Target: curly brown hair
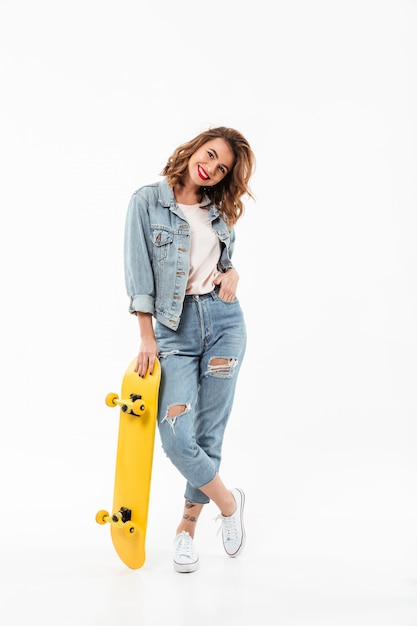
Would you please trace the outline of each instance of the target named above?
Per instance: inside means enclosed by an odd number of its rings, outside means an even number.
[[[218,209],[230,228],[235,225],[244,212],[244,205],[241,199],[245,194],[254,200],[252,192],[249,186],[249,181],[255,169],[255,156],[248,142],[240,132],[234,129],[225,127],[217,127],[206,130],[191,140],[178,147],[171,156],[161,173],[162,176],[166,176],[170,186],[181,185],[187,170],[189,160],[193,153],[210,140],[217,138],[222,138],[230,145],[235,157],[235,162],[232,168],[227,174],[216,186],[202,187],[202,191]]]

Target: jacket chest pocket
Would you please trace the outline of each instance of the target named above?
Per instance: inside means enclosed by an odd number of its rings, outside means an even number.
[[[154,229],[152,232],[152,238],[154,258],[159,262],[163,261],[167,257],[174,238],[172,233],[163,229]]]

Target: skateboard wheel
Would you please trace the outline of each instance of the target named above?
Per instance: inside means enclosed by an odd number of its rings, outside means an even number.
[[[137,530],[136,525],[132,522],[127,522],[125,523],[124,532],[129,536],[135,534],[136,530]]]
[[[138,399],[133,402],[133,413],[137,415],[139,415],[145,411],[145,405],[142,400]]]
[[[114,401],[118,400],[118,395],[115,393],[110,393],[106,395],[105,401],[106,405],[110,407],[114,407],[116,406],[116,402]]]
[[[106,517],[110,516],[108,512],[104,510],[101,510],[97,512],[95,519],[98,524],[106,524],[105,516]]]

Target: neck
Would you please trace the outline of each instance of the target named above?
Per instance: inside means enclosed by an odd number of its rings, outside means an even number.
[[[177,201],[182,204],[186,204],[191,205],[199,203],[202,201],[202,193],[200,187],[191,187],[187,186],[175,185],[174,190],[174,194]]]

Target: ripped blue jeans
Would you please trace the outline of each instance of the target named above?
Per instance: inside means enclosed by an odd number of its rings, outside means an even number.
[[[210,500],[199,488],[214,479],[219,470],[224,433],[232,408],[238,375],[246,347],[246,331],[244,318],[238,299],[228,303],[220,299],[217,288],[209,294],[185,297],[179,328],[175,332],[156,321],[155,330],[162,373],[159,397],[158,426],[164,452],[186,480],[185,497],[191,501],[204,504]],[[170,407],[175,407],[181,411],[173,417],[169,416]]]

